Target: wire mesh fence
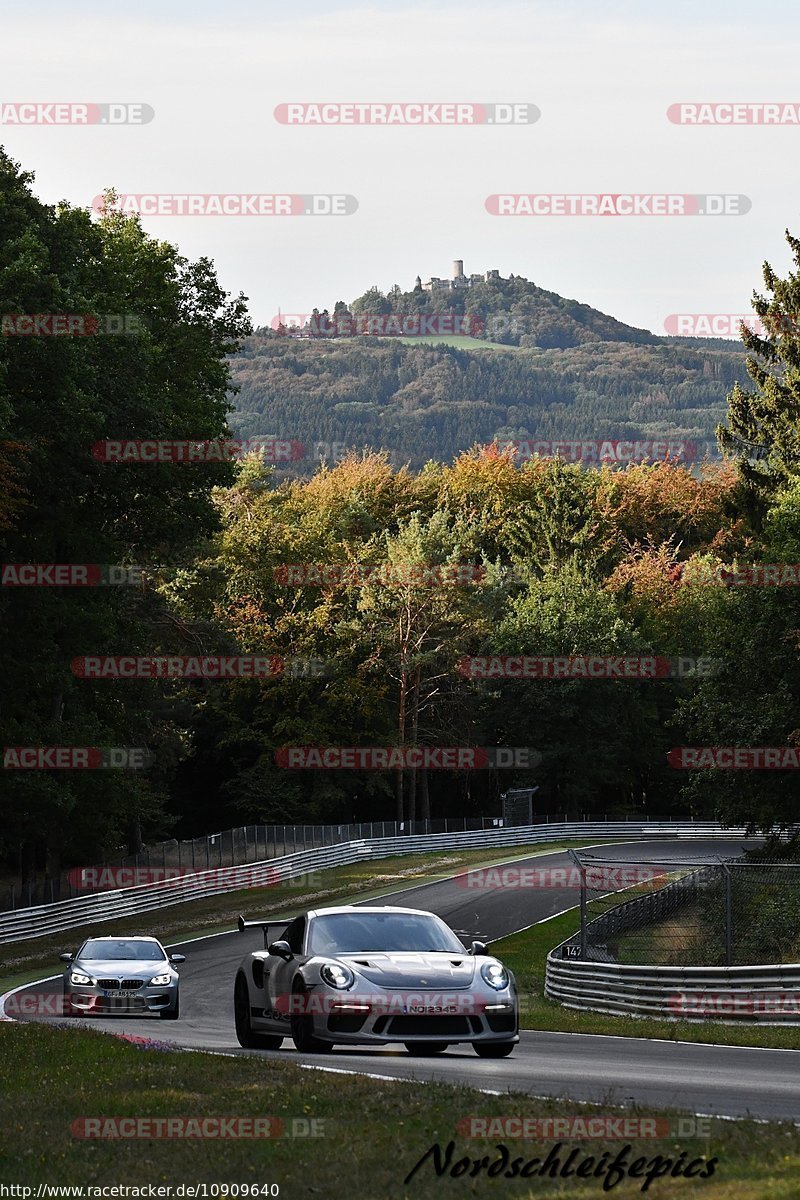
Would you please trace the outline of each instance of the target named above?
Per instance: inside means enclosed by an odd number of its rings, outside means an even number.
[[[613,963],[673,966],[744,966],[768,963],[800,963],[800,864],[777,860],[720,858],[700,862],[695,858],[621,862],[581,852],[572,852],[580,875],[580,930],[563,948],[563,956]]]
[[[0,889],[0,912],[60,901],[98,892],[156,882],[200,871],[244,865],[352,840],[487,829],[504,823],[499,818],[479,816],[467,818],[443,818],[412,822],[380,821],[337,824],[267,824],[249,825],[192,839],[167,841],[144,847],[140,853],[106,859],[99,863],[67,869],[56,875],[38,874]]]

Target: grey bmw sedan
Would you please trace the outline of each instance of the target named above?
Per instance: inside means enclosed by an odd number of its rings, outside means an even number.
[[[185,961],[185,956],[178,954],[169,955],[155,938],[139,935],[127,937],[100,937],[87,939],[76,954],[62,953],[59,960],[67,964],[64,974],[64,1015],[131,1015],[157,1013],[162,1019],[177,1020],[179,1016],[179,976],[174,966]]]

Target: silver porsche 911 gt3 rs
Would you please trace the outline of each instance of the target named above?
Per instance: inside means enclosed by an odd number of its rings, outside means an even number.
[[[234,1013],[238,1043],[247,1048],[279,1049],[284,1037],[291,1036],[298,1051],[313,1053],[331,1050],[336,1043],[371,1044],[403,1043],[413,1055],[438,1054],[454,1043],[471,1043],[480,1057],[508,1056],[518,1041],[518,1000],[514,976],[477,941],[468,952],[453,931],[435,914],[408,908],[341,906],[308,911],[289,922],[239,920],[239,931],[255,926],[263,930],[265,950],[248,954],[238,969],[234,990]]]

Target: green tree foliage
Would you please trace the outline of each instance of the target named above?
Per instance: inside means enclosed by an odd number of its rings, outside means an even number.
[[[786,230],[786,239],[794,258],[795,270],[781,280],[767,262],[762,268],[766,294],[753,293],[753,308],[761,321],[763,336],[742,324],[741,339],[748,352],[746,369],[755,388],[747,390],[737,383],[730,394],[727,424],[720,426],[717,432],[721,446],[739,460],[742,474],[756,496],[763,501],[788,479],[796,476],[800,467],[800,241]]]
[[[743,348],[723,341],[714,351],[693,349],[673,339],[642,343],[598,339],[562,349],[510,348],[463,349],[458,344],[427,344],[424,340],[369,337],[297,340],[263,332],[247,339],[230,365],[239,391],[230,423],[244,437],[272,435],[304,444],[307,457],[279,466],[282,476],[310,474],[316,466],[315,445],[336,443],[347,449],[386,449],[394,465],[408,464],[417,471],[431,458],[447,464],[474,443],[491,444],[496,438],[525,440],[618,439],[698,443],[701,457],[725,411],[725,393],[736,381],[745,381]],[[711,360],[718,369],[707,375],[705,368]]]
[[[266,680],[214,686],[203,707],[201,730],[185,768],[185,796],[209,789],[233,819],[358,819],[494,810],[498,789],[533,782],[540,786],[539,804],[551,812],[675,812],[687,777],[667,767],[666,751],[686,738],[677,709],[698,690],[697,681],[480,680],[465,678],[458,661],[468,655],[708,655],[732,596],[683,575],[691,564],[724,561],[719,525],[733,505],[738,479],[728,468],[708,468],[701,479],[676,464],[584,472],[557,462],[514,466],[506,455],[477,447],[446,467],[433,463],[417,474],[393,471],[383,455],[358,454],[306,481],[259,480],[256,462],[243,469],[236,487],[218,495],[224,532],[216,539],[222,582],[214,608],[230,639],[253,652],[324,657],[332,668],[326,678]],[[275,766],[275,751],[283,745],[525,745],[541,751],[544,762],[533,771],[417,773],[286,771]],[[381,575],[359,586],[345,581],[290,587],[278,581],[282,564],[322,563],[408,569],[421,564],[477,564],[484,571],[472,586],[423,586],[409,577],[389,586]],[[695,812],[709,812],[712,801],[691,794]]]
[[[0,312],[7,314],[89,314],[98,319],[100,332],[89,336],[3,336],[0,340],[0,436],[3,448],[2,558],[5,563],[145,564],[187,560],[194,543],[214,530],[219,515],[211,500],[212,486],[231,482],[228,466],[107,464],[92,456],[92,444],[103,439],[210,439],[224,435],[229,407],[227,358],[250,328],[242,297],[231,301],[220,288],[209,260],[188,263],[172,246],[149,239],[137,220],[114,214],[93,220],[87,211],[41,204],[31,193],[32,178],[0,151]],[[3,699],[0,711],[4,746],[143,746],[155,755],[152,771],[4,771],[2,841],[5,851],[30,863],[36,850],[45,847],[53,870],[61,851],[85,855],[135,837],[139,821],[166,828],[170,820],[165,803],[172,766],[181,753],[182,736],[159,684],[97,682],[75,677],[70,661],[82,655],[176,652],[176,628],[153,589],[6,587],[0,599],[4,636],[0,649]],[[121,318],[132,332],[111,335]]]
[[[666,758],[672,745],[799,745],[798,588],[721,586],[717,572],[755,562],[800,562],[800,494],[796,463],[799,340],[783,318],[800,310],[800,283],[765,275],[773,300],[756,300],[764,320],[782,321],[775,337],[744,339],[757,392],[743,391],[742,354],[715,343],[659,339],[514,277],[456,294],[372,290],[334,314],[449,310],[526,319],[518,343],[472,350],[367,338],[331,339],[320,320],[313,340],[250,333],[243,301],[221,291],[210,261],[186,262],[173,247],[148,238],[136,219],[43,205],[32,194],[30,177],[3,155],[0,171],[0,313],[131,314],[141,323],[135,336],[0,338],[0,536],[5,563],[74,562],[150,565],[143,588],[2,589],[2,730],[4,745],[141,745],[155,753],[150,772],[4,772],[0,855],[31,864],[35,853],[85,862],[138,836],[204,832],[247,821],[326,821],[495,813],[501,789],[534,783],[539,812],[663,815],[685,812],[760,825],[797,819],[797,772],[674,771]],[[540,458],[519,464],[496,444],[502,438],[702,439],[720,415],[722,396],[733,384],[727,448],[737,439],[770,449],[766,459],[691,469],[671,461],[595,470]],[[353,446],[341,462],[314,470],[312,457],[291,472],[250,457],[236,466],[104,464],[92,457],[91,444],[105,438],[211,439],[226,436],[232,378],[241,389],[229,419],[238,433]],[[295,746],[530,746],[542,754],[539,766],[493,771],[283,770],[275,751]],[[694,656],[718,660],[716,676],[660,681],[473,678],[462,670],[462,656]],[[288,668],[276,677],[195,683],[109,683],[76,678],[69,662],[84,654],[191,654],[279,655]],[[291,565],[342,567],[346,574],[297,583]],[[432,584],[420,570],[455,571]]]

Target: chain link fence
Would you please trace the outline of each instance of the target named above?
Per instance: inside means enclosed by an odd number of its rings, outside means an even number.
[[[502,818],[481,816],[469,818],[444,818],[413,822],[381,821],[339,824],[269,824],[249,825],[188,840],[171,840],[144,847],[140,853],[106,860],[100,863],[64,870],[58,876],[38,875],[0,888],[0,912],[60,901],[116,888],[154,882],[198,871],[244,865],[352,840],[479,830],[503,825]]]
[[[668,860],[624,862],[576,851],[571,852],[580,875],[580,931],[562,947],[562,956],[610,963],[671,966],[747,966],[768,963],[800,963],[800,864],[777,860],[717,858],[703,862],[670,856]]]

